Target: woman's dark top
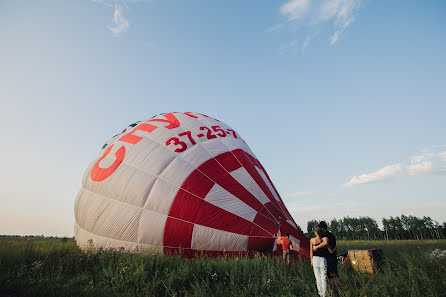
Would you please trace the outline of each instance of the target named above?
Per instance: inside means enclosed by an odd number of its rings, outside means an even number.
[[[325,247],[319,248],[315,251],[313,251],[313,256],[317,256],[326,258],[329,257],[329,253],[330,254],[326,245]],[[321,244],[321,241],[320,243],[313,245],[316,246],[317,246]]]

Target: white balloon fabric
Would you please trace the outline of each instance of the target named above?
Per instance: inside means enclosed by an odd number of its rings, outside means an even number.
[[[104,145],[97,159],[89,166],[84,175],[81,189],[75,202],[75,236],[77,244],[82,248],[120,248],[131,251],[149,250],[163,254],[178,253],[193,257],[198,254],[220,255],[278,251],[275,242],[277,234],[288,233],[297,248],[292,251],[308,258],[308,241],[294,221],[263,167],[238,133],[222,122],[202,114],[190,112],[174,112],[160,115],[131,125]]]

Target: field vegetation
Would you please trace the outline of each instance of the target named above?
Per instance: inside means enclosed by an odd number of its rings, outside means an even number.
[[[265,257],[218,259],[213,258],[183,259],[179,257],[170,257],[147,253],[129,253],[114,251],[99,251],[83,252],[78,249],[73,239],[61,238],[45,238],[1,237],[0,242],[0,292],[12,296],[317,296],[315,281],[310,263],[303,261],[294,262],[290,267],[282,264],[279,259]],[[340,266],[339,270],[344,296],[446,296],[446,259],[437,251],[446,249],[446,240],[412,240],[396,241],[339,241],[338,245],[340,252],[350,249],[382,248],[387,261],[381,271],[372,275],[361,274],[346,266]]]

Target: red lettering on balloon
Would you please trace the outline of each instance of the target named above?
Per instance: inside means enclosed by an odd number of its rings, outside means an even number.
[[[126,150],[124,146],[121,146],[115,153],[115,158],[116,158],[112,165],[106,168],[103,168],[99,167],[99,163],[109,154],[114,145],[111,145],[104,153],[102,157],[96,162],[91,171],[90,176],[93,181],[97,182],[102,181],[109,177],[119,166],[123,160],[125,155]]]
[[[153,119],[146,121],[149,122],[154,122],[152,121],[168,123],[170,124],[167,126],[165,126],[165,128],[170,129],[172,129],[180,126],[180,122],[178,120],[173,114],[174,113],[169,113],[162,115],[167,119]]]
[[[121,137],[119,140],[120,141],[126,142],[131,144],[135,144],[141,140],[143,138],[142,137],[134,135],[133,133],[139,130],[142,131],[144,131],[150,133],[159,127],[150,124],[144,123],[141,124],[137,126],[130,132]]]
[[[190,112],[184,112],[184,114],[190,117],[194,118],[198,118],[198,116],[194,115]]]
[[[159,122],[169,124],[163,127],[170,130],[180,126],[180,122],[173,113],[162,114],[163,118],[151,119],[134,127],[134,129],[119,138],[118,141],[126,142],[133,145],[139,142],[144,137],[142,136],[135,135],[136,130],[150,133],[159,127],[149,123],[150,122]],[[125,154],[125,147],[123,146],[118,149],[115,154],[116,160],[109,168],[99,168],[99,162],[109,154],[113,145],[105,151],[103,156],[97,161],[90,174],[93,181],[103,181],[111,175],[123,161]],[[196,144],[191,131],[187,131],[180,133],[177,137],[173,137],[166,141],[166,147],[173,143],[173,145],[181,145],[180,147],[176,147],[175,152],[179,153],[185,151],[188,147],[186,143],[179,140],[179,137],[183,136],[187,136],[192,146]],[[227,130],[228,132],[220,128],[220,126],[212,126],[213,131],[215,131],[219,137],[226,137],[227,132],[229,136],[229,131],[232,131],[234,138],[238,138],[233,130]],[[207,139],[213,139],[218,137],[213,134],[211,129],[207,127],[200,127],[201,130],[207,130]],[[198,116],[186,111],[185,115],[194,118],[198,118]],[[200,113],[199,115],[212,119],[212,118]],[[198,137],[202,137],[204,135],[199,133]]]

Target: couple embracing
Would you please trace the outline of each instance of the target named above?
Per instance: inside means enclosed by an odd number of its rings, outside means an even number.
[[[326,222],[322,221],[318,225],[318,227],[314,229],[315,237],[310,239],[310,256],[316,280],[318,292],[320,296],[325,297],[327,289],[327,278],[334,297],[338,295],[341,290],[341,286],[338,277],[336,249],[336,238],[328,229]]]

